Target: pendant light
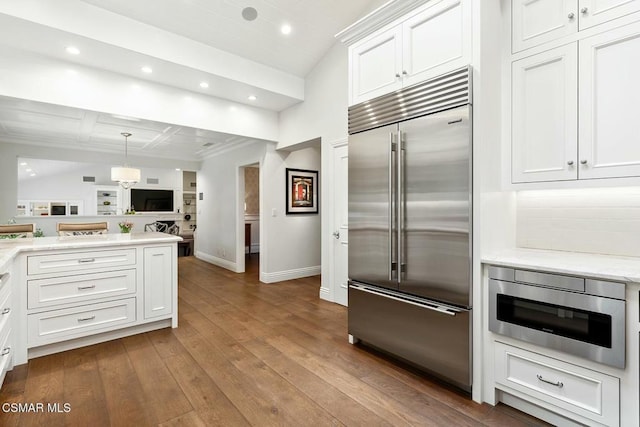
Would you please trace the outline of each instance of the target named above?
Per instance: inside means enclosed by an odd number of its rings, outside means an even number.
[[[135,184],[140,181],[141,174],[140,169],[132,168],[128,167],[128,138],[133,134],[126,132],[122,132],[121,135],[125,137],[125,163],[123,167],[111,167],[111,181],[117,181],[123,189],[128,189]]]

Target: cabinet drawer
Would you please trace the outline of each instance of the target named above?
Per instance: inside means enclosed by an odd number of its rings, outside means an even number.
[[[498,388],[503,388],[516,390],[534,398],[598,422],[608,425],[619,425],[619,379],[611,376],[567,363],[518,348],[495,342],[495,379]]]
[[[87,301],[99,298],[130,294],[136,292],[136,269],[126,270],[68,276],[44,279],[28,280],[28,308],[32,309],[82,301]]]
[[[28,275],[33,275],[62,272],[66,272],[83,271],[98,268],[105,268],[132,265],[136,263],[136,256],[135,249],[130,249],[110,250],[43,255],[28,256],[27,267]]]
[[[89,335],[99,332],[103,332],[124,325],[135,322],[136,318],[135,303],[135,297],[122,300],[100,303],[68,309],[58,310],[28,315],[28,346],[31,347]]]
[[[0,337],[4,330],[10,327],[9,321],[11,314],[11,294],[8,290],[0,290]]]
[[[1,386],[5,376],[6,372],[11,368],[12,364],[11,362],[13,350],[11,346],[11,331],[7,329],[6,333],[0,333],[0,386]]]

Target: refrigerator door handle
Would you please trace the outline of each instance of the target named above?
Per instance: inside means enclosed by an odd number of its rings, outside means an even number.
[[[393,274],[397,267],[396,255],[394,252],[393,236],[395,223],[394,219],[395,194],[393,182],[394,170],[394,154],[396,151],[396,146],[394,142],[394,135],[391,131],[389,135],[388,175],[388,250],[390,262],[388,268],[388,277],[389,281],[394,280]]]
[[[443,314],[451,316],[455,316],[464,310],[459,310],[449,307],[440,305],[433,303],[421,302],[404,298],[397,297],[385,292],[379,292],[370,288],[356,284],[351,283],[349,286],[360,291],[408,304],[422,308],[430,310]]]
[[[398,237],[397,248],[398,266],[397,271],[398,283],[402,283],[403,274],[406,270],[404,241],[405,225],[405,188],[404,169],[405,158],[404,135],[403,131],[398,131],[397,154],[398,161],[397,174],[397,199],[398,205],[397,209],[398,223],[398,228],[397,233]]]

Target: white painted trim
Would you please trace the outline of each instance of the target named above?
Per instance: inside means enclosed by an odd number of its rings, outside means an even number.
[[[200,251],[195,251],[195,256],[196,258],[215,265],[232,271],[234,272],[238,272],[236,263],[225,259],[219,258],[209,254],[204,253]]]
[[[245,214],[244,217],[245,221],[259,221],[260,219],[260,214]]]
[[[342,146],[348,145],[348,137],[344,137],[336,140],[331,143],[332,148],[338,148]]]
[[[319,295],[320,299],[325,300],[330,302],[334,302],[332,298],[331,289],[323,287],[321,287],[319,293]]]
[[[366,16],[357,21],[335,35],[335,37],[345,44],[350,45],[374,32],[399,19],[426,3],[429,0],[411,0],[399,1],[391,0],[378,8]],[[437,3],[437,1],[431,1],[431,3]]]
[[[260,243],[251,243],[251,254],[256,254],[260,252]]]
[[[260,274],[260,281],[266,283],[273,283],[287,280],[291,280],[301,278],[313,276],[321,274],[321,266],[317,266],[307,267],[289,270],[270,273],[262,272]]]

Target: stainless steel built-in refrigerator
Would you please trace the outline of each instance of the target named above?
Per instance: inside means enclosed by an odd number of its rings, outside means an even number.
[[[470,85],[471,68],[465,68],[349,108],[349,282],[348,326],[350,338],[364,342],[405,360],[467,391],[471,390],[471,273],[472,151]]]

